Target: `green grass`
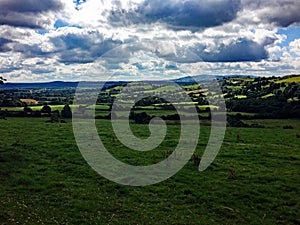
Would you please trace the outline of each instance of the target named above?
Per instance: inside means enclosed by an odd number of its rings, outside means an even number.
[[[191,90],[195,90],[199,89],[199,84],[196,84],[192,85],[186,85],[182,87],[187,90],[187,89]]]
[[[214,109],[218,109],[219,107],[218,106],[210,105],[199,105],[198,107],[202,110],[206,110],[208,108]]]
[[[24,107],[1,107],[1,110],[16,111],[23,111]],[[48,105],[51,107],[52,111],[57,110],[61,111],[63,109],[64,105]],[[97,110],[105,110],[109,109],[109,106],[107,105],[96,105],[95,108]],[[44,106],[28,106],[34,111],[40,111],[43,107]],[[91,109],[95,107],[94,106],[92,105],[87,108]],[[76,107],[78,107],[75,105],[70,105],[71,108]]]
[[[264,99],[275,96],[275,94],[270,93],[270,94],[262,96],[261,98]]]
[[[296,83],[300,83],[300,76],[294,76],[296,77],[292,77],[285,79],[277,81],[276,83],[284,83],[282,82],[290,83],[295,82]]]
[[[1,110],[16,111],[23,111],[24,107],[1,107]],[[64,105],[48,105],[51,107],[52,111],[57,110],[61,111],[63,109]],[[44,106],[28,106],[34,111],[40,111],[43,107]],[[72,104],[71,107],[73,107]]]
[[[254,80],[254,78],[247,78],[241,77],[243,78],[231,78],[232,81],[242,81],[253,82]]]
[[[296,133],[300,128],[300,121],[297,119],[284,119],[280,120],[274,119],[255,119],[251,120],[248,120],[242,121],[249,124],[258,124],[263,126],[267,128],[282,128],[285,126],[292,126],[295,130]]]
[[[153,88],[151,85],[149,89],[148,87],[149,90],[144,91],[144,93],[148,93],[159,92],[157,93],[162,92],[178,91],[179,89],[179,87],[178,86],[168,85],[169,86],[165,86],[154,89]]]
[[[244,99],[248,97],[245,95],[237,95],[233,97],[240,99]]]
[[[300,132],[300,120],[269,121],[273,128],[258,129],[238,128],[228,128],[222,148],[214,163],[204,172],[199,172],[193,162],[189,162],[179,173],[162,183],[145,187],[132,187],[119,185],[105,179],[92,170],[80,154],[73,136],[71,121],[67,120],[67,124],[57,124],[45,123],[46,118],[8,118],[8,120],[0,120],[0,185],[0,224],[300,224],[300,176],[299,172],[300,162],[300,140],[294,135]],[[152,153],[142,154],[125,149],[113,136],[110,121],[98,120],[97,125],[100,136],[113,155],[125,162],[132,163],[138,158],[141,164],[152,163],[154,154],[158,161],[163,153],[174,148],[178,140],[180,128],[177,124],[168,126],[168,139]],[[210,131],[209,127],[201,126],[201,137],[196,151],[200,156],[203,151]],[[137,135],[145,138],[148,134],[146,125],[132,125]],[[295,129],[289,130],[281,129],[289,123],[294,124]],[[231,167],[237,173],[231,177],[228,171]]]
[[[24,107],[1,107],[1,110],[16,111],[23,111]]]
[[[232,112],[227,112],[228,115],[235,115],[240,114],[244,116],[253,116],[257,115],[257,113],[253,113],[243,112],[234,112],[230,111]]]

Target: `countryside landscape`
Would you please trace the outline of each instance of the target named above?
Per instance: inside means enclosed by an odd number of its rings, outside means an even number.
[[[161,183],[144,187],[132,187],[114,183],[99,175],[89,166],[80,153],[72,132],[72,121],[73,99],[77,83],[58,82],[37,84],[18,84],[6,83],[1,86],[1,146],[0,157],[1,203],[0,218],[1,224],[296,224],[300,223],[300,209],[299,205],[300,181],[299,167],[300,159],[300,76],[291,75],[282,77],[258,77],[240,76],[218,77],[217,81],[222,89],[227,108],[227,129],[221,149],[214,162],[203,172],[198,172],[198,166],[210,134],[211,113],[218,113],[218,107],[208,104],[207,97],[215,94],[203,88],[190,77],[175,80],[182,89],[191,97],[193,105],[178,101],[177,103],[188,116],[190,107],[196,107],[201,124],[199,141],[194,154],[184,168],[174,176]],[[130,122],[133,133],[143,139],[149,136],[148,122],[156,115],[167,121],[167,135],[161,145],[149,152],[136,152],[122,145],[115,136],[111,123],[111,105],[120,92],[130,82],[113,82],[105,85],[99,93],[96,105],[86,105],[85,110],[95,110],[96,124],[99,136],[112,155],[123,162],[133,165],[148,165],[159,162],[169,155],[177,145],[180,135],[180,121],[173,106],[162,99],[151,97],[143,99],[135,104],[130,115]],[[153,88],[155,93],[162,92],[168,95],[175,95],[173,88],[154,89],[160,83],[154,82]],[[118,115],[122,121],[122,107]],[[203,83],[209,83],[213,80],[207,80]]]
[[[300,0],[38,0],[0,0],[0,225],[300,225]]]

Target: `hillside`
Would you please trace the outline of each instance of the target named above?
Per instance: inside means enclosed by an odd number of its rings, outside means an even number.
[[[127,108],[129,104],[133,104],[132,99],[139,97],[142,93],[147,96],[135,103],[134,110],[141,110],[156,110],[154,114],[171,114],[175,109],[172,104],[180,105],[186,112],[194,105],[202,116],[208,116],[207,113],[211,110],[217,111],[218,109],[218,99],[225,99],[227,110],[230,115],[240,114],[243,117],[247,117],[252,116],[256,118],[300,118],[300,76],[298,75],[293,75],[282,77],[257,77],[233,75],[235,76],[218,77],[218,82],[222,90],[222,94],[206,88],[210,83],[214,77],[202,76],[186,77],[175,80],[182,88],[192,101],[187,102],[174,86],[170,86],[167,81],[155,81],[142,86],[138,83],[134,82],[130,84],[136,86],[134,92],[126,94],[121,91],[129,82],[109,82],[104,84],[103,82],[84,82],[83,84],[91,89],[87,89],[84,97],[88,98],[89,92],[93,92],[100,86],[104,86],[100,92],[97,101],[97,105],[102,105],[106,112],[117,98],[119,103],[123,101],[119,108]],[[56,105],[73,104],[74,96],[78,82],[49,82],[51,83],[16,84],[7,84],[3,85],[0,95],[0,107],[9,111],[22,111],[22,107],[34,105],[52,105],[52,109]],[[157,97],[156,96],[162,94],[172,97],[172,103]],[[209,104],[208,98],[217,100],[214,104]],[[199,83],[195,82],[196,79]]]

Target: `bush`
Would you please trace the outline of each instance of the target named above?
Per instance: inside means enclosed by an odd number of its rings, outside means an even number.
[[[234,116],[228,116],[227,119],[228,125],[231,127],[248,127],[250,126],[241,121],[238,117]]]
[[[136,122],[134,123],[141,124],[148,124],[152,118],[152,117],[147,114],[146,112],[144,112],[137,114],[133,113],[129,116]]]
[[[72,112],[70,107],[67,103],[63,108],[61,112],[61,116],[65,118],[72,118]]]
[[[266,128],[262,125],[256,124],[251,124],[250,127],[253,128]]]
[[[288,125],[284,126],[283,125],[283,129],[294,129],[292,126]]]
[[[41,110],[41,113],[45,113],[50,114],[51,112],[51,107],[48,105],[44,105]]]

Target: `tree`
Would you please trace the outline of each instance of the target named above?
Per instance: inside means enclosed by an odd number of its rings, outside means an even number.
[[[6,111],[2,111],[0,107],[0,118],[7,120],[6,119]],[[6,81],[6,79],[2,77],[0,77],[0,85],[4,84],[4,81]]]
[[[24,112],[27,113],[32,113],[32,109],[26,105],[25,106],[23,109]]]
[[[59,121],[60,114],[58,110],[54,110],[51,114],[51,122],[54,123],[58,123]]]
[[[72,116],[72,112],[70,107],[69,104],[66,104],[63,108],[61,112],[61,116],[65,118],[71,118]]]
[[[198,105],[209,105],[209,104],[206,98],[201,96],[198,98]]]
[[[152,118],[153,117],[149,116],[146,112],[144,112],[136,114],[133,112],[130,115],[130,119],[132,119],[136,122],[134,123],[141,124],[149,124],[149,123]]]
[[[41,112],[42,113],[46,113],[50,115],[51,113],[51,107],[47,104],[46,104],[42,107]]]

